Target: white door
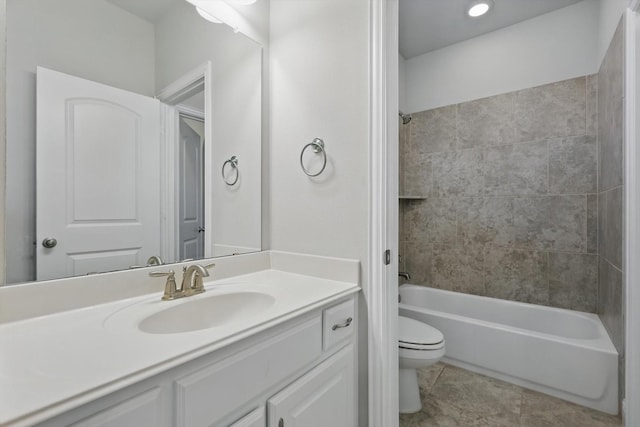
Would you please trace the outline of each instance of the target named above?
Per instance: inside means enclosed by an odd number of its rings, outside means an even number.
[[[268,400],[268,427],[355,427],[355,417],[356,403],[354,387],[355,378],[354,373],[354,359],[353,346],[349,345]]]
[[[160,122],[159,101],[130,92],[38,67],[37,74],[37,260],[37,279],[41,280],[128,268],[132,265],[144,265],[150,255],[160,255],[160,140],[159,136]],[[57,243],[54,247],[46,247],[45,239],[55,239]]]
[[[180,259],[200,259],[204,257],[203,184],[203,140],[201,136],[204,130],[204,122],[193,119],[187,118],[181,116],[179,122],[179,192],[178,196],[179,204],[179,253]],[[199,134],[194,128],[201,130]]]

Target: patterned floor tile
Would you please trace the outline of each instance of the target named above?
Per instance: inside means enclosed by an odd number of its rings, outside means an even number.
[[[418,371],[423,407],[419,413],[400,415],[400,427],[621,427],[621,422],[619,418],[586,408],[504,382],[449,365],[440,363]]]

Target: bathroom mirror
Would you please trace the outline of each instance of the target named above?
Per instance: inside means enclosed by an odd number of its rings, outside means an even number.
[[[7,138],[5,235],[7,284],[68,277],[206,257],[220,256],[261,250],[261,136],[262,46],[224,24],[215,24],[202,18],[191,3],[177,0],[6,0],[7,26],[6,118]]]

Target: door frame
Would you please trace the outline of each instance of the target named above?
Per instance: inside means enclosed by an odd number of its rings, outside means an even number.
[[[176,127],[178,131],[178,137],[173,141],[174,153],[174,163],[176,167],[174,201],[180,199],[180,192],[179,177],[181,166],[179,161],[180,155],[180,138],[179,134],[180,126],[180,119],[186,118],[206,123],[204,112],[184,105],[175,105],[177,111],[176,118],[177,120]],[[176,235],[174,242],[174,247],[175,253],[173,259],[178,259],[177,255],[179,255],[182,243],[179,227],[176,227],[175,231]],[[173,223],[174,227],[178,222],[178,218],[182,221],[180,214],[180,203],[174,203],[176,219]],[[201,193],[204,201],[204,158],[203,156],[202,184]],[[206,228],[204,220],[204,205],[202,213],[202,225]],[[202,239],[203,251],[206,244],[204,238]],[[201,147],[204,154],[204,140]]]
[[[6,218],[5,214],[6,200],[6,116],[6,47],[6,0],[0,0],[0,73],[3,77],[0,80],[0,236],[4,236],[0,240],[0,287],[6,285],[6,253],[5,224]]]
[[[625,161],[624,176],[625,189],[624,204],[624,227],[625,233],[624,264],[624,291],[623,308],[625,315],[625,397],[622,408],[624,426],[640,426],[640,408],[635,404],[640,398],[640,268],[636,261],[640,258],[640,226],[637,222],[640,217],[640,170],[640,149],[637,148],[640,119],[637,115],[640,96],[640,83],[638,79],[638,71],[640,67],[640,0],[630,0],[625,15],[625,59],[625,118],[624,157]]]
[[[398,334],[397,329],[398,317],[397,282],[398,260],[398,131],[398,0],[370,0],[370,39],[369,78],[370,85],[369,138],[369,240],[368,269],[369,283],[365,295],[368,300],[368,407],[369,427],[397,427],[399,422],[398,389]],[[388,248],[391,252],[390,265],[385,265],[385,252]]]
[[[182,76],[159,92],[158,99],[162,102],[161,115],[161,125],[163,130],[162,141],[162,184],[162,191],[161,196],[163,237],[161,241],[161,248],[166,259],[176,259],[176,253],[178,234],[176,223],[178,216],[176,199],[178,162],[176,155],[179,135],[179,117],[181,113],[188,116],[193,116],[196,111],[176,105],[182,101],[199,92],[204,91],[204,112],[201,117],[205,122],[204,161],[204,171],[203,194],[208,195],[204,200],[204,218],[205,224],[209,223],[212,216],[213,204],[213,196],[210,192],[213,174],[213,129],[212,122],[213,110],[212,65],[211,61],[207,61]],[[213,256],[213,240],[212,227],[205,225],[204,240],[204,257],[209,258]]]

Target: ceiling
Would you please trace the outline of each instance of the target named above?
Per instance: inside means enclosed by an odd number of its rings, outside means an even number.
[[[165,13],[171,6],[177,2],[182,2],[185,0],[106,0],[109,2],[149,22],[153,23]]]
[[[576,3],[583,0],[493,0],[495,6],[487,15],[477,18],[469,18],[466,14],[466,8],[474,1],[470,0],[399,0],[399,50],[401,55],[407,59],[469,39]]]

